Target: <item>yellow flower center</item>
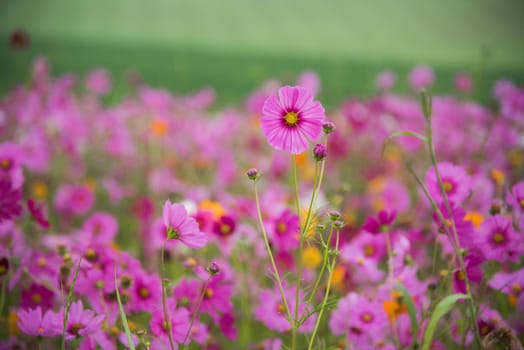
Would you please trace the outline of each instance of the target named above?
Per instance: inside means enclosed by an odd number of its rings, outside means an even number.
[[[36,293],[34,293],[31,298],[34,303],[36,304],[40,304],[42,300],[42,298],[40,294]]]
[[[498,232],[493,235],[493,241],[496,243],[502,243],[504,241],[504,237],[502,233],[498,233]]]
[[[458,270],[456,275],[458,280],[463,281],[465,280],[465,275],[463,271],[462,270]]]
[[[221,224],[220,229],[220,230],[223,235],[229,235],[227,234],[231,233],[231,227],[227,224]]]
[[[39,334],[42,334],[44,331],[43,327],[38,327],[38,328],[37,330]]]
[[[287,113],[284,117],[285,121],[288,126],[293,126],[297,124],[298,122],[298,114],[295,112],[287,112]]]
[[[141,298],[147,298],[149,295],[149,290],[147,288],[143,287],[142,286],[139,290],[139,294]]]
[[[369,313],[365,313],[361,316],[362,322],[363,320],[366,324],[367,323],[371,322],[373,318],[372,317]]]
[[[445,192],[448,193],[453,189],[453,185],[449,182],[448,181],[444,181],[443,183],[443,187]]]
[[[279,234],[283,234],[285,233],[287,229],[287,225],[285,223],[281,222],[280,221],[277,225],[276,229]]]
[[[281,303],[280,302],[277,306],[277,312],[280,314],[284,314],[286,310],[283,304]]]
[[[2,159],[4,160],[0,161],[0,167],[5,170],[9,170],[9,169],[11,166],[11,161],[7,159]]]
[[[210,298],[212,297],[214,293],[212,289],[208,288],[207,288],[204,294],[205,299],[206,298]]]
[[[513,284],[511,288],[512,292],[514,292],[516,294],[520,293],[522,290],[522,286],[520,284],[514,283],[516,284]]]
[[[524,209],[524,199],[523,199],[521,201],[520,199],[519,205],[520,203],[520,207]]]
[[[373,256],[375,252],[375,250],[373,246],[368,244],[364,248],[364,254],[368,257]]]
[[[39,259],[38,257],[37,263],[39,267],[45,267],[47,264],[47,262],[45,258],[44,257],[40,257]]]

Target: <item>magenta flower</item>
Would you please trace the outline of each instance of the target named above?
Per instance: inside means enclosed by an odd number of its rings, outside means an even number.
[[[94,311],[86,309],[85,310],[81,301],[77,301],[72,303],[69,312],[66,328],[66,339],[71,340],[77,337],[82,337],[96,332],[100,329],[104,316],[100,315],[96,315]]]
[[[31,215],[35,220],[42,228],[46,228],[46,229],[50,227],[49,221],[45,218],[45,216],[41,207],[37,206],[36,202],[32,199],[31,198],[27,200],[27,205]]]
[[[215,221],[214,221],[212,230],[217,236],[221,238],[225,238],[231,236],[234,232],[236,228],[236,222],[234,218],[228,215],[223,215],[220,217]]]
[[[18,326],[22,332],[29,335],[47,337],[53,337],[61,334],[61,323],[56,314],[49,310],[43,315],[40,306],[35,309],[23,310],[19,310],[17,314],[18,318]]]
[[[198,222],[192,217],[188,216],[186,209],[182,204],[172,204],[168,198],[165,203],[163,209],[163,218],[165,227],[166,227],[168,239],[177,239],[189,247],[194,249],[198,249],[204,247],[207,241],[205,234],[199,230]]]
[[[487,259],[503,262],[508,261],[517,261],[523,252],[522,245],[522,240],[520,236],[516,234],[512,226],[512,222],[509,218],[502,215],[496,215],[486,219],[479,228],[476,237],[478,246],[484,254]]]
[[[500,291],[506,294],[518,295],[523,294],[524,290],[524,268],[522,268],[513,272],[499,272],[492,276],[492,278],[488,281],[488,285],[492,288]]]
[[[441,178],[444,190],[449,201],[458,204],[464,200],[469,195],[471,188],[471,184],[472,182],[470,177],[466,172],[463,167],[446,162],[437,163],[439,173]],[[432,166],[426,174],[425,180],[427,188],[431,196],[438,202],[442,202],[443,200],[438,181],[434,168]]]
[[[85,238],[88,242],[100,244],[104,244],[111,243],[115,237],[117,233],[118,229],[118,223],[115,217],[110,214],[103,212],[96,212],[88,219],[84,222],[83,229],[84,233],[87,237]]]
[[[57,210],[75,215],[81,215],[87,213],[91,209],[95,202],[95,197],[93,192],[87,185],[61,185],[55,195],[54,205]]]
[[[507,195],[506,193],[506,202],[512,206],[513,206],[514,210],[520,213],[524,213],[524,181],[520,181],[513,186],[511,192],[508,191]]]
[[[175,308],[175,303],[173,299],[169,299],[167,303],[167,307],[169,311],[171,323],[171,330],[173,338],[176,343],[181,343],[183,342],[190,323],[190,316],[189,311],[185,308]],[[164,343],[164,347],[162,347],[158,344],[152,348],[164,349],[169,348],[168,322],[164,317],[163,307],[160,307],[152,312],[152,317],[150,323],[151,334],[154,335],[157,341]]]
[[[463,93],[470,93],[472,90],[473,86],[472,77],[465,73],[457,73],[454,78],[454,85],[457,91]]]
[[[386,211],[382,210],[378,214],[377,218],[372,217],[368,217],[362,228],[365,231],[374,234],[385,232],[389,230],[391,225],[396,218],[397,214],[395,210],[390,211]]]
[[[273,224],[273,229],[268,231],[270,238],[272,244],[280,251],[289,251],[293,249],[298,247],[299,243],[299,220],[298,216],[288,209],[286,209],[276,218]]]
[[[339,300],[337,308],[333,313],[329,323],[330,329],[335,335],[340,335],[345,334],[357,348],[374,343],[382,338],[389,324],[388,323],[387,315],[384,310],[381,302],[375,300],[371,300],[352,292],[345,297]]]
[[[0,222],[11,220],[21,215],[22,211],[22,207],[20,203],[22,196],[22,192],[18,189],[13,189],[11,185],[10,181],[0,179]]]
[[[378,89],[382,91],[387,91],[391,89],[394,85],[396,81],[396,76],[394,72],[392,71],[387,70],[382,72],[377,76],[375,83]]]
[[[21,291],[20,307],[25,309],[37,307],[39,308],[41,307],[44,311],[52,308],[55,300],[55,293],[44,286],[32,283],[29,288],[29,289]]]
[[[307,139],[316,139],[322,131],[322,123],[325,118],[324,108],[318,101],[314,101],[311,92],[305,88],[299,86],[293,87],[289,86],[285,86],[279,89],[277,96],[273,95],[266,99],[262,111],[261,124],[262,130],[269,142],[274,148],[286,151],[294,154],[298,154],[306,150],[308,146]]]
[[[409,82],[413,90],[417,91],[423,88],[427,88],[434,82],[435,78],[434,72],[433,72],[432,68],[426,65],[417,65],[410,71],[409,76]]]

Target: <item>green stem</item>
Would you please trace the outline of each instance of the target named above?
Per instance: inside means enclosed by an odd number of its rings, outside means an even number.
[[[204,285],[198,301],[192,314],[189,327],[185,335],[182,347],[182,350],[186,348],[187,344],[186,343],[188,339],[190,333],[195,320],[198,314],[199,310],[204,298],[211,276],[209,276]]]
[[[82,257],[80,257],[77,265],[74,272],[72,284],[68,293],[68,296],[64,313],[63,329],[61,345],[61,350],[65,350],[65,339],[67,323],[68,318],[70,309],[72,303],[74,287],[75,286],[78,273],[82,259]]]
[[[384,232],[385,236],[387,250],[388,256],[388,274],[390,278],[393,277],[393,254],[391,242],[389,232],[389,228],[388,230]]]
[[[257,189],[256,180],[254,182],[254,188],[257,213],[266,249],[272,266],[274,274],[281,296],[286,312],[286,313],[291,326],[293,320],[284,292],[282,282],[269,244],[268,238],[263,221],[260,206],[259,198]]]
[[[313,331],[312,336],[309,343],[308,350],[311,350],[313,345],[314,339],[318,330],[320,323],[329,295],[331,286],[332,274],[335,266],[336,260],[336,255],[331,262],[329,269],[328,280],[326,290],[320,311]],[[335,251],[338,252],[339,240],[339,231],[337,228],[336,238],[336,242]],[[331,227],[331,233],[333,228]]]
[[[171,349],[174,350],[175,348],[172,332],[172,327],[170,314],[167,305],[167,293],[166,286],[164,281],[165,271],[165,259],[164,257],[165,247],[167,243],[167,238],[161,248],[161,255],[160,259],[161,261],[161,272],[162,278],[161,282],[162,288],[162,303],[164,318],[165,323],[166,321],[168,337]]]
[[[303,319],[307,309],[312,303],[315,295],[319,287],[326,267],[328,262],[328,253],[333,231],[333,225],[331,225],[330,230],[326,244],[323,259],[323,263],[320,271],[314,286],[306,304],[306,307],[300,319],[302,323],[304,321]]]

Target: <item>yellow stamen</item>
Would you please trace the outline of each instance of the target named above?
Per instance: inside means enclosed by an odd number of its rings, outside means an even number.
[[[287,112],[287,113],[284,117],[285,121],[288,126],[293,126],[297,124],[299,119],[298,116],[299,115],[295,112]]]
[[[375,252],[375,250],[373,246],[368,244],[364,248],[364,254],[368,257],[373,256]]]
[[[319,251],[316,247],[312,246],[304,249],[302,255],[302,262],[303,266],[309,269],[315,269],[320,265],[322,261],[322,257]]]
[[[147,298],[149,295],[149,290],[147,288],[143,287],[142,286],[139,290],[139,294],[141,298]]]
[[[443,183],[443,187],[445,192],[448,193],[453,189],[453,185],[449,182],[448,181],[444,181]]]
[[[36,304],[40,304],[42,301],[42,296],[40,294],[36,293],[35,292],[32,296],[32,301]]]
[[[495,233],[493,236],[493,241],[496,243],[502,243],[504,241],[504,237],[502,233]]]

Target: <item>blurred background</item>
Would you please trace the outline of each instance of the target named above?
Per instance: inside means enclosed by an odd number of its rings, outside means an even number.
[[[20,82],[28,82],[31,62],[40,54],[48,58],[54,74],[71,72],[82,76],[93,68],[106,67],[112,72],[115,90],[108,99],[117,99],[129,89],[126,79],[139,75],[150,85],[169,89],[177,93],[186,93],[209,85],[217,90],[219,104],[237,103],[265,80],[274,77],[285,83],[292,83],[300,72],[310,68],[318,73],[322,81],[322,101],[330,106],[349,96],[368,96],[375,92],[374,80],[378,72],[389,68],[397,73],[397,91],[408,91],[407,74],[413,65],[423,63],[433,67],[438,77],[433,89],[437,92],[452,92],[453,76],[458,70],[472,74],[475,84],[475,97],[487,102],[490,98],[493,80],[502,77],[509,78],[520,84],[524,84],[524,0],[451,0],[429,1],[413,0],[395,1],[385,0],[363,1],[332,0],[328,1],[232,0],[0,0],[0,96]]]

